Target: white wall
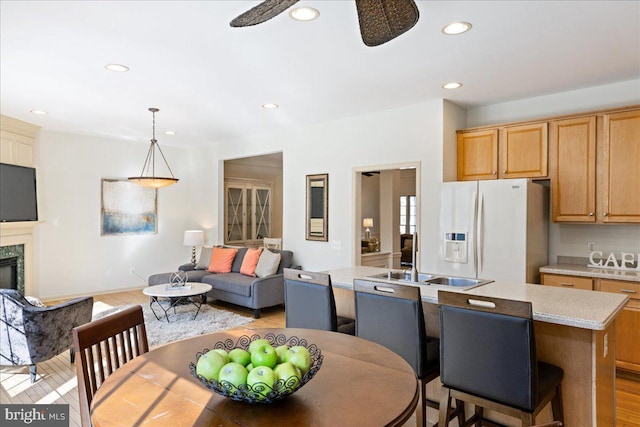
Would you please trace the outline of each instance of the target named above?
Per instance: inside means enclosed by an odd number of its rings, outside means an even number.
[[[640,79],[595,87],[516,101],[473,108],[467,111],[467,127],[471,127],[575,113],[640,104]],[[640,253],[640,224],[626,225],[581,225],[550,223],[549,232],[549,262],[555,263],[558,255],[581,257],[588,257],[588,242],[596,242],[596,250],[601,250],[605,253],[622,251],[636,253]]]
[[[115,291],[145,285],[147,277],[152,273],[171,271],[190,259],[190,249],[182,245],[183,231],[195,225],[189,221],[188,209],[189,183],[187,157],[184,150],[162,146],[174,173],[180,180],[177,184],[158,190],[158,233],[154,235],[100,236],[101,178],[123,178],[140,173],[149,145],[138,142],[129,142],[41,130],[36,143],[36,162],[40,219],[46,222],[35,227],[36,295],[46,300],[69,296]],[[134,267],[138,276],[129,274],[130,267]]]
[[[304,127],[293,128],[288,131],[266,135],[251,136],[212,148],[198,151],[199,167],[195,172],[200,176],[199,181],[215,178],[220,172],[220,163],[225,159],[257,155],[278,151],[283,151],[283,236],[288,248],[294,251],[296,262],[306,269],[321,270],[354,265],[354,215],[352,175],[353,167],[418,161],[422,161],[422,195],[424,200],[438,200],[436,183],[442,180],[442,99],[426,103]],[[329,242],[305,241],[305,175],[318,173],[329,173]],[[437,235],[437,209],[423,209],[420,223],[425,236]],[[219,197],[218,206],[207,215],[206,221],[212,224],[216,223],[215,218],[224,210]],[[429,259],[429,251],[425,247],[421,254],[423,266],[434,265]],[[222,241],[222,228],[216,224],[209,230],[217,236],[217,241]],[[221,191],[219,186],[215,190],[209,189],[207,194],[214,198]],[[331,249],[332,241],[339,242],[341,249]],[[211,155],[211,161],[204,161],[207,155]]]

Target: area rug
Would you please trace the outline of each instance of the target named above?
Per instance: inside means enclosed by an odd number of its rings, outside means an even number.
[[[164,313],[157,306],[153,306],[161,320],[156,319],[148,304],[142,304],[148,341],[150,349],[171,342],[191,337],[228,329],[252,323],[254,318],[239,315],[235,313],[214,307],[208,304],[203,304],[195,320],[193,318],[197,308],[190,304],[176,306],[176,314],[172,308],[169,312],[169,323],[164,317]],[[94,302],[93,320],[95,320],[130,306],[130,305],[113,307],[100,302]]]

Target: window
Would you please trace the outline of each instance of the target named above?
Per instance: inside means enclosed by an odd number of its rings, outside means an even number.
[[[400,197],[400,234],[413,234],[416,230],[416,195],[404,195]]]

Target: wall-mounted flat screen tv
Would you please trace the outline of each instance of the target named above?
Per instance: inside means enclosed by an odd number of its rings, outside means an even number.
[[[36,182],[36,171],[34,168],[0,163],[0,222],[38,221]]]

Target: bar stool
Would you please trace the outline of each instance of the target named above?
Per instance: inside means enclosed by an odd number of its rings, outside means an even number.
[[[286,327],[306,328],[340,332],[351,335],[355,335],[355,320],[347,317],[337,316],[330,275],[323,273],[311,272],[293,269],[284,269]]]
[[[356,320],[356,336],[381,344],[402,356],[413,368],[421,385],[422,426],[426,426],[426,406],[439,410],[440,403],[426,398],[426,384],[437,378],[440,373],[439,350],[439,342],[437,338],[427,336],[419,288],[412,286],[368,281],[356,279],[354,283]],[[463,402],[456,401],[456,410],[449,413],[449,421],[457,416],[459,425],[465,420]],[[446,426],[447,422],[440,421],[437,425]]]
[[[523,426],[532,426],[538,413],[551,401],[554,419],[564,423],[561,393],[562,369],[557,366],[537,361],[531,302],[516,301],[452,292],[438,291],[440,327],[440,369],[442,385],[440,405],[440,420],[448,419],[449,405],[452,397],[475,405],[475,413],[464,425],[483,425],[483,408],[497,411],[520,419]]]

